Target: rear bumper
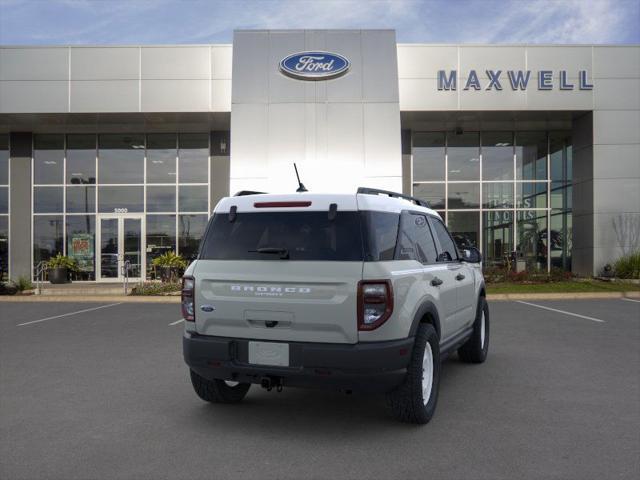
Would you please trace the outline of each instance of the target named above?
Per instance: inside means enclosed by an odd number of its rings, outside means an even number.
[[[414,338],[382,342],[360,343],[355,345],[293,342],[289,342],[289,367],[254,365],[248,363],[248,347],[249,339],[240,339],[199,335],[191,332],[185,332],[183,339],[183,350],[185,363],[203,378],[233,380],[245,383],[260,383],[264,377],[272,377],[284,386],[313,387],[370,392],[387,392],[398,386],[403,381],[411,355]]]

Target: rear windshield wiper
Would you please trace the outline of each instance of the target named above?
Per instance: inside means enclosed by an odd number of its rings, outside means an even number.
[[[290,259],[289,252],[286,248],[278,247],[262,247],[255,250],[249,250],[250,253],[254,253],[275,254],[279,254],[281,259]]]

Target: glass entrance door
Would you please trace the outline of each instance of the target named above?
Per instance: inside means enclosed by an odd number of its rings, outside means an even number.
[[[99,224],[99,264],[98,279],[105,281],[123,281],[126,270],[130,279],[140,279],[143,271],[142,216],[101,216]]]

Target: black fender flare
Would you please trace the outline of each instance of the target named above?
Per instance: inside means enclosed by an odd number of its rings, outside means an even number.
[[[481,282],[478,291],[479,297],[485,297],[486,299],[486,288],[484,280],[482,281]]]
[[[431,316],[433,325],[439,338],[441,338],[441,329],[439,316],[438,311],[434,303],[429,300],[425,300],[420,306],[416,312],[413,319],[409,335],[411,337],[415,336],[419,325],[425,316],[428,314]]]

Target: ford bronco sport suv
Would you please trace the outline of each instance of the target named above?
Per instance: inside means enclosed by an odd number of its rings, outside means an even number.
[[[195,393],[205,401],[223,403],[240,402],[254,383],[269,389],[287,387],[325,387],[348,391],[385,392],[393,412],[400,420],[420,424],[428,422],[436,409],[441,359],[455,350],[462,362],[481,363],[486,359],[489,340],[489,313],[477,249],[458,250],[439,215],[418,199],[386,191],[362,188],[355,194],[256,194],[247,191],[219,201],[205,233],[198,256],[184,274],[182,292],[182,310],[185,321],[183,348]]]

